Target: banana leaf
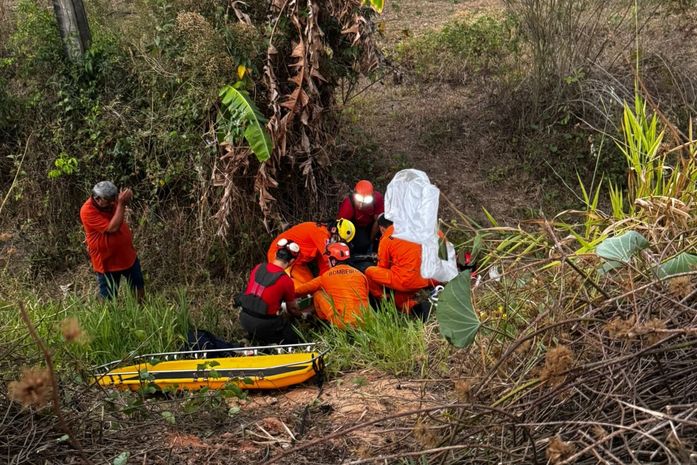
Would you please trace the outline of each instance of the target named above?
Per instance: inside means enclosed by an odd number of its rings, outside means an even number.
[[[270,158],[273,148],[271,139],[264,125],[267,121],[254,104],[248,93],[233,86],[224,86],[220,93],[222,104],[226,111],[219,114],[218,121],[219,125],[225,128],[219,136],[226,140],[233,136],[236,128],[244,128],[243,136],[260,162],[264,162]],[[228,140],[231,144],[236,141]]]
[[[661,264],[657,269],[657,273],[660,278],[663,278],[677,274],[689,272],[697,268],[697,255],[695,255],[683,252],[668,260]]]
[[[649,242],[639,233],[635,231],[629,231],[623,234],[606,239],[599,244],[596,249],[596,254],[605,260],[600,272],[604,273],[621,266],[628,264],[631,258],[637,253],[648,246]]]
[[[471,298],[471,273],[467,270],[462,272],[447,284],[439,296],[436,313],[441,333],[451,345],[462,348],[469,346],[474,340],[480,325],[478,317],[474,309]]]

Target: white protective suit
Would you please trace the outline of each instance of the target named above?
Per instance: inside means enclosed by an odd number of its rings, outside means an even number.
[[[421,274],[423,278],[436,280],[443,283],[450,281],[458,274],[455,250],[451,243],[447,244],[447,260],[441,260],[438,255],[439,248],[438,231],[439,188],[430,183],[428,176],[423,171],[412,169],[405,169],[397,173],[388,185],[385,195],[385,217],[394,223],[394,237],[416,243],[421,244],[422,248]]]

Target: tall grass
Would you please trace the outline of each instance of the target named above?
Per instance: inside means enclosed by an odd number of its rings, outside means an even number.
[[[89,367],[137,354],[178,349],[185,340],[189,325],[189,309],[183,293],[174,302],[157,295],[150,296],[143,305],[138,305],[134,297],[125,293],[116,300],[111,302],[75,297],[62,300],[40,300],[30,296],[24,296],[24,305],[40,335],[54,351],[59,362],[69,359]],[[26,339],[28,332],[19,315],[18,304],[14,302],[0,303],[0,341],[1,345],[15,344]],[[65,342],[61,327],[63,322],[70,318],[77,319],[81,334],[74,343]]]
[[[169,302],[161,296],[154,296],[143,305],[138,305],[133,296],[129,294],[127,298],[114,303],[80,306],[67,315],[78,317],[89,338],[87,344],[77,345],[87,359],[94,363],[102,363],[137,354],[177,350],[187,338],[189,310],[184,294],[180,294],[175,302]]]
[[[393,302],[383,301],[379,309],[375,311],[371,309],[365,311],[360,324],[354,328],[340,329],[334,326],[327,326],[320,330],[312,332],[311,338],[318,341],[329,349],[328,366],[329,372],[334,374],[347,371],[371,368],[399,376],[419,374],[424,370],[428,359],[428,346],[422,322],[403,314],[397,310]]]

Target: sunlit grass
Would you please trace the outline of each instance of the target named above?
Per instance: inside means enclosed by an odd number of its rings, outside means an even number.
[[[189,324],[189,309],[183,294],[173,302],[157,295],[150,296],[142,305],[138,305],[134,297],[125,292],[112,302],[72,297],[62,300],[42,300],[24,296],[23,305],[37,329],[39,335],[54,351],[58,362],[66,356],[87,366],[96,365],[138,354],[179,349],[185,340]],[[6,302],[0,305],[0,330],[2,342],[9,343],[26,342],[29,333],[21,318],[17,302]],[[81,335],[75,342],[64,341],[61,326],[62,322],[69,318],[77,318]]]
[[[383,301],[378,310],[367,309],[362,318],[362,324],[354,328],[340,329],[334,326],[327,326],[311,334],[311,339],[318,341],[330,351],[327,359],[329,372],[333,374],[343,372],[370,368],[380,370],[397,376],[412,375],[420,373],[428,359],[428,350],[423,323],[419,320],[405,315],[398,311],[392,302]]]

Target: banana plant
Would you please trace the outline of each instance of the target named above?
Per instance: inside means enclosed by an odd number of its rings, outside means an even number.
[[[219,143],[227,143],[233,145],[239,142],[242,137],[248,143],[250,148],[261,163],[269,159],[273,150],[273,145],[270,137],[265,127],[267,120],[260,112],[247,92],[233,85],[223,87],[219,93],[223,109],[217,116],[217,135]]]

